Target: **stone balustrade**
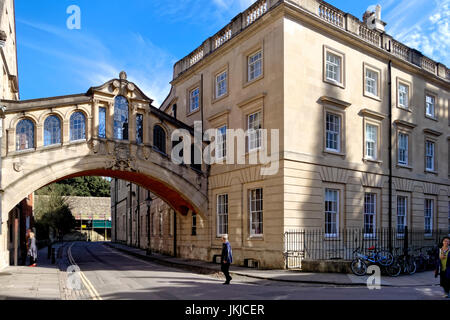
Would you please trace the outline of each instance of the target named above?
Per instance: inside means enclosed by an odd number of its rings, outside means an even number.
[[[324,20],[331,24],[332,24],[344,29],[344,17],[345,13],[333,7],[325,2],[320,2],[318,13],[319,17]]]
[[[247,28],[279,4],[283,4],[300,8],[304,11],[308,12],[322,20],[326,23],[332,25],[358,37],[365,42],[382,49],[392,54],[396,57],[411,63],[441,78],[450,80],[450,72],[448,68],[442,65],[440,66],[434,61],[424,56],[419,52],[410,48],[395,40],[390,36],[384,33],[369,29],[366,25],[357,18],[336,8],[322,0],[259,0],[243,12],[238,15],[226,26],[212,37],[207,39],[204,43],[190,54],[175,64],[174,69],[174,79],[178,78],[180,75],[214,51],[218,49],[243,30]]]

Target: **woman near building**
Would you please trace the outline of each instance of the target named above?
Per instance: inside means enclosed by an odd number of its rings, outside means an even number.
[[[449,254],[449,249],[450,237],[444,237],[442,241],[442,246],[439,250],[439,255],[436,261],[435,278],[440,274],[440,284],[443,288],[445,293],[445,298],[450,298],[450,263],[448,258]]]
[[[28,233],[28,239],[27,243],[28,255],[30,258],[30,267],[36,267],[37,263],[37,250],[35,234],[29,228]]]

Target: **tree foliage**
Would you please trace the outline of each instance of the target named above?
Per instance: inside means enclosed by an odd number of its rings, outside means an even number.
[[[65,198],[61,193],[61,187],[49,186],[48,189],[49,193],[47,196],[38,198],[35,204],[35,216],[37,227],[41,236],[40,239],[48,237],[51,230],[57,235],[64,235],[70,233],[75,228],[76,222],[68,205]]]
[[[38,195],[50,195],[53,190],[63,196],[95,197],[110,197],[110,182],[102,177],[93,176],[95,177],[80,177],[64,180],[42,188],[35,193]]]

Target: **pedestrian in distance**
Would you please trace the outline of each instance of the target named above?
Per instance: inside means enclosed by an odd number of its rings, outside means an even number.
[[[436,260],[435,274],[436,279],[440,274],[440,286],[443,287],[445,293],[444,297],[450,298],[450,263],[448,258],[449,254],[449,250],[450,238],[445,236],[442,241],[442,246],[439,250],[439,254]]]
[[[30,267],[36,267],[37,263],[37,249],[36,242],[35,233],[30,230],[32,229],[30,229],[26,232],[28,232],[28,244],[27,242],[28,255],[30,258]]]
[[[229,285],[232,278],[229,273],[229,269],[232,262],[232,251],[231,246],[228,240],[228,235],[223,235],[222,238],[223,243],[222,247],[221,260],[221,270],[224,274],[226,279],[224,285]]]

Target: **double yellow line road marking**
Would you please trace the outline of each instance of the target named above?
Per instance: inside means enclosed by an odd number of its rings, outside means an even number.
[[[73,243],[68,249],[67,253],[68,255],[69,262],[73,265],[78,267],[81,280],[89,292],[92,298],[92,300],[103,300],[95,288],[89,280],[84,274],[76,263],[72,255],[72,254],[71,250],[75,243]]]

